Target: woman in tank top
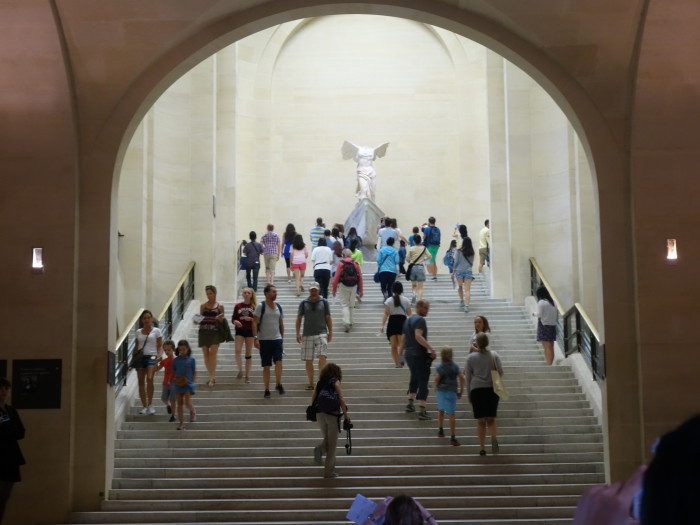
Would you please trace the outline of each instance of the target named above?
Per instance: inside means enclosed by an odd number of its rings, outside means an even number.
[[[215,286],[211,285],[206,285],[205,290],[207,297],[207,302],[200,305],[200,316],[202,316],[199,322],[198,345],[202,348],[205,366],[208,372],[209,378],[206,386],[213,387],[216,381],[215,374],[217,363],[217,354],[219,345],[223,340],[220,329],[220,324],[224,317],[224,307],[216,301],[216,297],[217,291]]]

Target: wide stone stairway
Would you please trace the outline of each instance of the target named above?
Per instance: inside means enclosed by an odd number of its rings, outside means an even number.
[[[355,313],[354,330],[343,333],[340,304],[330,299],[336,329],[328,357],[343,368],[343,390],[354,425],[351,456],[344,453],[345,432],[340,436],[336,466],[340,478],[323,480],[321,467],[313,463],[313,447],[321,440],[317,424],[305,421],[305,409],[311,397],[295,337],[296,310],[299,303],[292,284],[278,278],[278,299],[285,313],[284,397],[273,390],[271,399],[264,399],[259,356],[254,350],[251,385],[237,378],[233,342],[220,346],[216,387],[206,388],[206,374],[193,325],[189,336],[200,377],[194,402],[198,419],[179,432],[160,403],[160,374],[156,378],[156,416],[139,415],[135,406],[116,436],[114,480],[101,512],[73,513],[72,523],[140,523],[331,524],[350,523],[344,518],[357,492],[376,501],[404,492],[419,499],[441,524],[570,524],[577,499],[590,485],[604,481],[602,432],[574,377],[566,366],[547,367],[526,311],[504,300],[490,299],[482,276],[474,280],[470,314],[458,309],[458,298],[447,275],[425,283],[424,297],[432,302],[427,320],[430,341],[437,350],[444,345],[453,346],[457,362],[463,367],[475,315],[487,316],[492,329],[491,348],[499,352],[504,362],[504,379],[512,397],[498,407],[500,454],[479,457],[475,423],[466,397],[457,403],[457,436],[462,446],[451,447],[448,438],[436,438],[437,421],[421,421],[404,411],[409,371],[394,368],[386,335],[377,336],[383,312],[379,287],[367,274],[365,298]],[[427,411],[437,418],[435,395],[431,384]],[[229,320],[234,302],[224,303]]]

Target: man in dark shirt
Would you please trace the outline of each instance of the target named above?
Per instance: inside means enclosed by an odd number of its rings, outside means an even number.
[[[425,300],[419,300],[416,305],[416,313],[405,320],[403,331],[404,337],[401,352],[405,357],[410,370],[409,397],[405,412],[415,412],[414,400],[418,399],[419,409],[419,420],[430,420],[431,416],[426,411],[425,405],[428,394],[428,386],[431,370],[431,365],[437,354],[427,340],[428,332],[426,318],[431,304]]]

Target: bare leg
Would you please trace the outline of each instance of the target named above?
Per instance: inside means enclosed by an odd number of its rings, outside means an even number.
[[[264,368],[263,366],[263,379],[265,390],[269,390],[270,376],[270,368],[269,366],[265,366]]]
[[[548,366],[552,366],[554,359],[554,345],[553,341],[541,341],[542,345],[544,349],[545,358]]]
[[[213,386],[215,379],[215,373],[217,364],[217,360],[218,344],[216,345],[212,345],[208,347],[203,347],[206,356],[205,359],[205,363],[209,376],[209,380],[208,385]],[[208,349],[208,351],[204,349]]]
[[[246,355],[245,364],[245,376],[246,380],[249,379],[252,365],[252,351],[254,344],[254,340],[251,336],[245,339],[246,350],[245,357]]]
[[[438,426],[441,430],[443,428],[445,411],[439,411],[438,414]]]
[[[423,282],[421,281],[417,282],[416,283],[416,287],[417,293],[416,291],[417,296],[417,300],[421,300],[422,299],[423,291]]]
[[[448,416],[450,427],[451,436],[455,436],[456,434],[456,418],[455,414],[449,414]]]
[[[140,399],[142,404],[144,408],[148,407],[145,382],[147,370],[138,368],[137,371],[137,375],[139,394]]]
[[[184,403],[187,407],[191,414],[195,411],[195,410],[192,404],[191,403],[191,397],[190,392],[185,392],[183,395],[184,399],[183,401]],[[182,415],[180,415],[181,419],[182,422]]]
[[[181,425],[184,423],[183,418],[183,400],[184,394],[179,394],[178,392],[177,397],[177,414],[179,422]]]
[[[391,351],[393,360],[394,360],[395,366],[399,366],[399,360],[398,349],[400,340],[400,336],[397,334],[390,336]]]
[[[305,361],[307,377],[309,386],[314,384],[314,370],[313,361],[314,360],[310,359]]]
[[[493,439],[497,438],[497,425],[496,418],[490,417],[485,418],[489,431],[489,433]]]
[[[464,302],[463,286],[465,281],[464,279],[457,279],[458,287],[458,292],[460,300],[460,303]]]
[[[275,367],[276,383],[277,385],[281,384],[283,367],[282,362],[281,360],[275,363]]]
[[[300,274],[300,269],[296,268],[294,270],[295,281],[296,283],[296,291],[298,297],[300,294],[300,278],[301,272]]]
[[[319,373],[325,366],[327,361],[327,357],[325,355],[321,355],[318,359],[319,363],[319,369],[318,367]]]
[[[242,350],[243,344],[246,338],[237,334],[235,337],[235,358],[239,375],[240,376],[242,372],[243,368],[242,357]],[[246,356],[248,353],[246,351]]]
[[[477,431],[480,448],[480,450],[485,450],[485,440],[487,424],[487,418],[479,418],[478,421]]]
[[[465,279],[464,282],[464,301],[466,306],[468,306],[470,301],[470,292],[472,281],[471,279]]]
[[[152,401],[154,393],[154,383],[155,367],[150,367],[146,369],[147,389],[147,396],[148,406],[152,405]]]

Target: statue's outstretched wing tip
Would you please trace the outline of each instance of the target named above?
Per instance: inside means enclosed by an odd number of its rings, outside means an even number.
[[[387,149],[389,145],[389,141],[375,148],[374,152],[376,157],[383,157],[386,153]]]
[[[345,140],[341,148],[342,155],[345,160],[354,158],[357,154],[359,150],[359,147],[353,143],[349,141]]]

